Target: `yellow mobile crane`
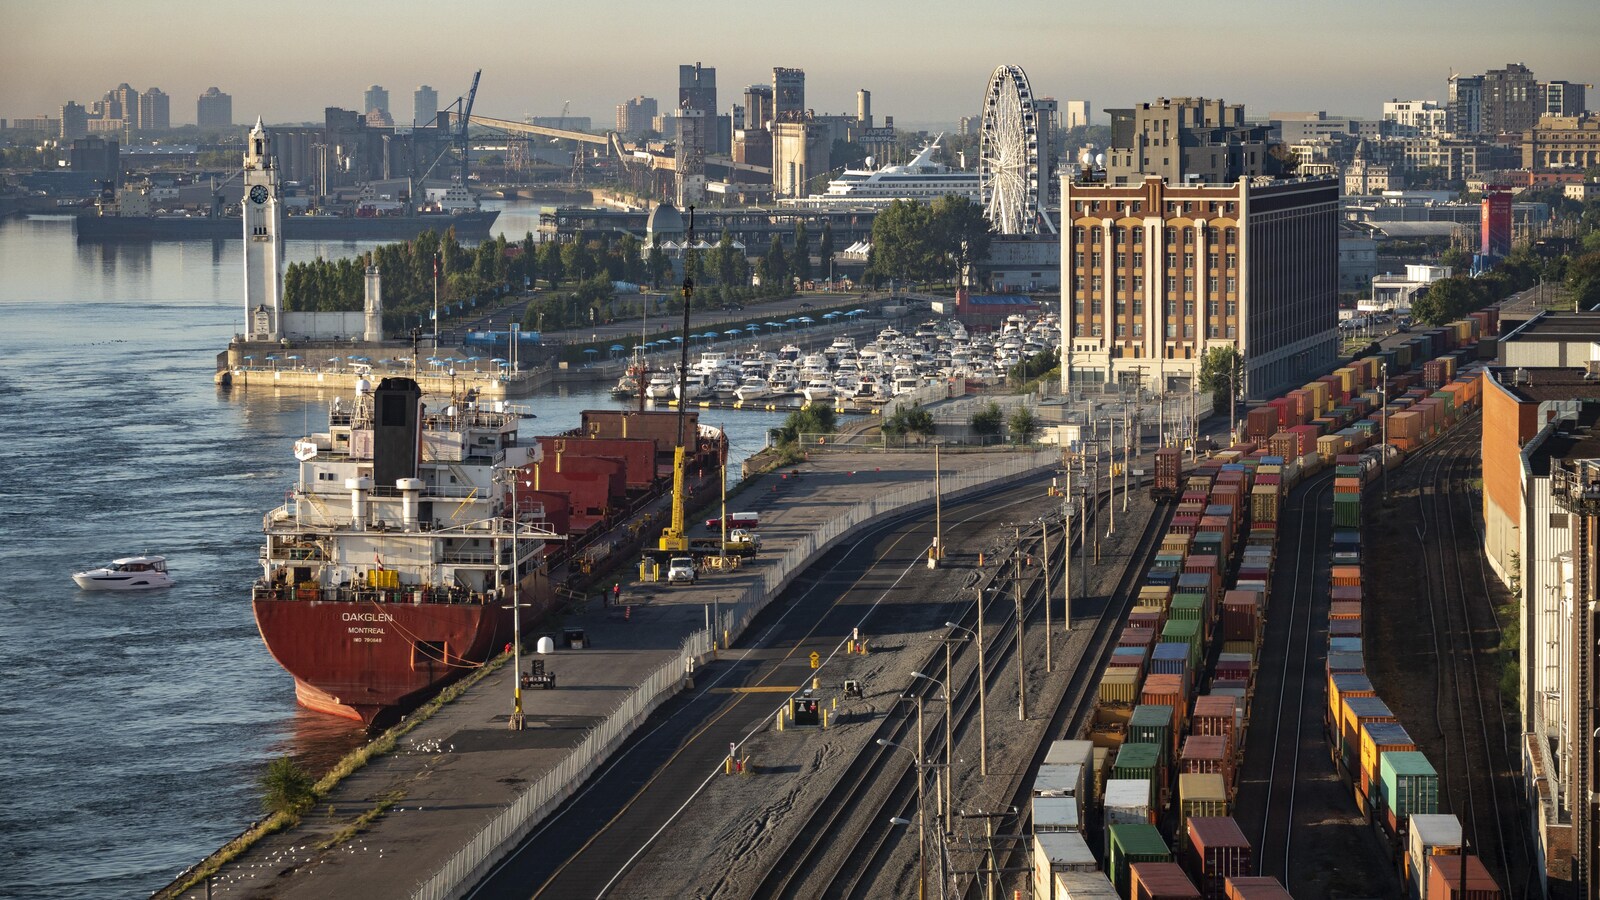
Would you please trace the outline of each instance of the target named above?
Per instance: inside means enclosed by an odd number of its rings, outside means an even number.
[[[686,452],[685,437],[688,363],[690,340],[689,334],[691,301],[694,284],[686,273],[682,286],[683,310],[683,325],[678,394],[678,432],[674,455],[671,521],[659,538],[659,550],[666,552],[686,552],[689,548],[685,518],[685,464]],[[694,244],[694,206],[690,204],[686,246],[692,248]]]

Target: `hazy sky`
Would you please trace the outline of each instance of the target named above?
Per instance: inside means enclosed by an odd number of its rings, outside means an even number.
[[[173,124],[193,123],[196,97],[212,84],[233,95],[234,120],[319,121],[325,105],[357,109],[368,84],[387,86],[396,118],[409,118],[412,90],[425,82],[438,90],[442,106],[467,90],[474,69],[484,69],[475,112],[504,118],[558,114],[569,99],[572,112],[609,127],[617,103],[640,93],[675,104],[677,64],[700,61],[717,69],[718,105],[725,110],[750,82],[768,82],[774,65],[805,68],[808,105],[820,113],[853,111],[857,88],[871,89],[875,116],[893,115],[903,127],[954,121],[979,109],[988,75],[997,64],[1021,65],[1038,96],[1090,100],[1095,111],[1174,95],[1204,95],[1244,103],[1250,116],[1277,110],[1313,110],[1376,117],[1389,97],[1443,99],[1450,69],[1473,73],[1522,61],[1540,78],[1600,83],[1600,15],[1593,0],[1338,0],[1334,2],[1143,0],[1125,3],[826,0],[800,2],[572,2],[280,0],[262,3],[155,0],[0,0],[0,118],[57,112],[66,99],[87,103],[124,80],[140,90],[156,85],[170,95]]]

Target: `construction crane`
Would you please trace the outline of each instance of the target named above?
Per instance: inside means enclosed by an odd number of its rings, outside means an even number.
[[[407,211],[413,212],[417,185],[425,185],[427,178],[453,147],[460,155],[460,182],[463,189],[468,187],[470,149],[468,137],[468,127],[472,118],[471,113],[482,70],[475,71],[468,94],[455,100],[444,112],[454,109],[452,135],[424,172],[411,183],[408,201],[412,208]]]
[[[670,523],[660,536],[658,548],[662,551],[688,551],[689,545],[686,529],[685,496],[687,379],[690,338],[689,333],[691,300],[694,284],[686,272],[682,286],[683,308],[683,322],[678,393],[678,427],[673,468],[673,488]],[[687,247],[694,246],[694,217],[695,207],[691,205],[688,209]]]

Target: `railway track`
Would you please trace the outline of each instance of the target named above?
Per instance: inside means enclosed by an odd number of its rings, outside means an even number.
[[[914,809],[917,794],[916,769],[897,748],[878,743],[883,740],[900,747],[916,746],[916,718],[900,703],[894,715],[886,717],[863,750],[847,767],[823,801],[816,805],[790,846],[752,894],[755,898],[871,896],[873,882],[897,844],[889,818]],[[964,640],[952,654],[956,701],[954,710],[937,713],[930,723],[927,709],[930,700],[940,709],[933,681],[912,678],[906,696],[923,699],[925,758],[936,761],[945,749],[943,716],[953,713],[952,733],[957,745],[967,736],[978,718],[977,661],[973,642]],[[1015,615],[1003,615],[996,625],[987,608],[999,601],[1009,612],[1016,602],[1009,597],[1002,601],[984,600],[985,686],[1004,681],[1014,660],[1017,632]],[[1026,622],[1040,606],[1044,593],[1037,569],[1023,568],[1023,615]],[[978,604],[974,602],[956,623],[965,630],[977,629]],[[943,649],[931,651],[917,671],[942,670]],[[1041,548],[1037,535],[1022,538],[1014,553],[1038,554]],[[977,596],[985,598],[1009,566],[1002,563],[988,583],[977,585]],[[1107,503],[1108,491],[1097,496],[1097,504]]]
[[[1498,864],[1497,880],[1513,894],[1526,893],[1532,874],[1532,854],[1522,830],[1513,825],[1508,836],[1507,819],[1522,812],[1513,777],[1517,764],[1495,673],[1481,671],[1478,658],[1486,647],[1499,645],[1502,632],[1491,596],[1478,531],[1461,523],[1476,523],[1471,491],[1462,487],[1476,468],[1481,419],[1436,443],[1437,451],[1423,459],[1418,476],[1416,536],[1427,602],[1436,672],[1434,722],[1443,750],[1440,768],[1442,807],[1451,809],[1461,818],[1469,844],[1489,867]]]

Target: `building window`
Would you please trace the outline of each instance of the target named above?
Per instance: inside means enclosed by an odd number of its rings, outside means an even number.
[[[1177,282],[1176,277],[1168,276],[1166,279],[1166,290],[1168,294],[1176,293],[1177,287]]]
[[[1189,227],[1184,229],[1184,242],[1186,246],[1192,246],[1195,242],[1195,228]],[[1192,206],[1192,204],[1185,203],[1186,207]]]
[[[1177,229],[1172,227],[1166,228],[1166,243],[1169,245],[1175,245],[1177,242]]]
[[[1114,245],[1120,248],[1126,243],[1126,229],[1119,228],[1114,231]]]
[[[1091,313],[1096,316],[1099,316],[1103,310],[1103,300],[1096,298],[1091,301]]]
[[[1098,251],[1096,251],[1091,254],[1091,266],[1094,268],[1100,268],[1102,264],[1102,254]]]
[[[1236,229],[1231,227],[1225,230],[1225,242],[1228,247],[1232,247],[1236,245]],[[1227,205],[1228,213],[1232,213],[1234,204],[1230,202]]]
[[[1176,324],[1170,321],[1165,324],[1165,335],[1167,339],[1172,339],[1176,337]]]
[[[1118,317],[1123,317],[1126,313],[1126,302],[1119,298],[1114,302],[1114,314]]]
[[[1210,244],[1215,245],[1220,241],[1221,237],[1218,229],[1213,227],[1208,229],[1207,239]],[[1211,204],[1213,215],[1216,211],[1216,204]]]
[[[1135,268],[1142,268],[1144,264],[1144,257],[1142,252],[1134,252],[1132,255],[1132,266]]]
[[[1233,253],[1228,253],[1226,257],[1226,266],[1229,271],[1236,270],[1237,266],[1237,256]]]
[[[1137,274],[1133,276],[1132,283],[1133,292],[1137,295],[1142,295],[1144,284],[1142,275]]]
[[[1079,274],[1074,276],[1074,284],[1075,290],[1080,292],[1084,290],[1085,284],[1085,279],[1083,275]]]
[[[1236,326],[1230,323],[1226,328],[1226,337],[1230,339],[1236,338]]]
[[[1219,313],[1219,303],[1215,299],[1208,301],[1207,305],[1208,309],[1208,315],[1215,318]]]
[[[1193,323],[1185,323],[1183,327],[1184,334],[1182,335],[1187,339],[1192,339],[1194,336],[1194,327]]]
[[[1132,239],[1131,239],[1133,246],[1138,247],[1142,246],[1142,241],[1143,229],[1132,229]],[[1134,204],[1134,212],[1140,212],[1141,202],[1136,201]]]
[[[1126,295],[1126,276],[1122,275],[1116,275],[1116,292],[1119,297]]]
[[[1074,241],[1081,244],[1085,238],[1085,229],[1081,226],[1074,227]]]
[[[1165,304],[1165,313],[1168,318],[1176,317],[1177,313],[1177,304],[1175,300],[1168,299]]]
[[[1100,229],[1098,226],[1090,229],[1090,240],[1095,243],[1099,243],[1101,239]]]
[[[1115,327],[1115,333],[1118,338],[1125,337],[1125,325],[1119,321]]]
[[[1208,253],[1208,268],[1212,270],[1216,269],[1218,265],[1218,254],[1214,251]]]
[[[1225,309],[1226,317],[1233,318],[1237,316],[1237,305],[1236,301],[1230,300],[1226,302]]]
[[[1102,336],[1102,325],[1097,322],[1092,325],[1091,336],[1098,337]]]
[[[1208,291],[1212,293],[1217,293],[1219,284],[1218,279],[1215,275],[1208,278]]]
[[[1185,252],[1183,260],[1185,270],[1190,270],[1194,269],[1195,263],[1195,254],[1191,252]]]
[[[1209,325],[1208,333],[1211,338],[1215,338],[1219,336],[1219,327],[1215,324]]]
[[[1191,299],[1184,300],[1184,316],[1192,317],[1195,313],[1195,301]]]
[[[1081,250],[1074,253],[1074,263],[1075,267],[1080,269],[1083,268],[1085,256]]]
[[[1133,325],[1133,334],[1136,338],[1142,336],[1142,322],[1135,322]]]
[[[1099,293],[1103,290],[1103,279],[1099,276],[1093,276],[1091,283],[1092,292]]]
[[[1193,276],[1185,276],[1184,279],[1183,288],[1186,293],[1193,293],[1195,289],[1195,280]]]

